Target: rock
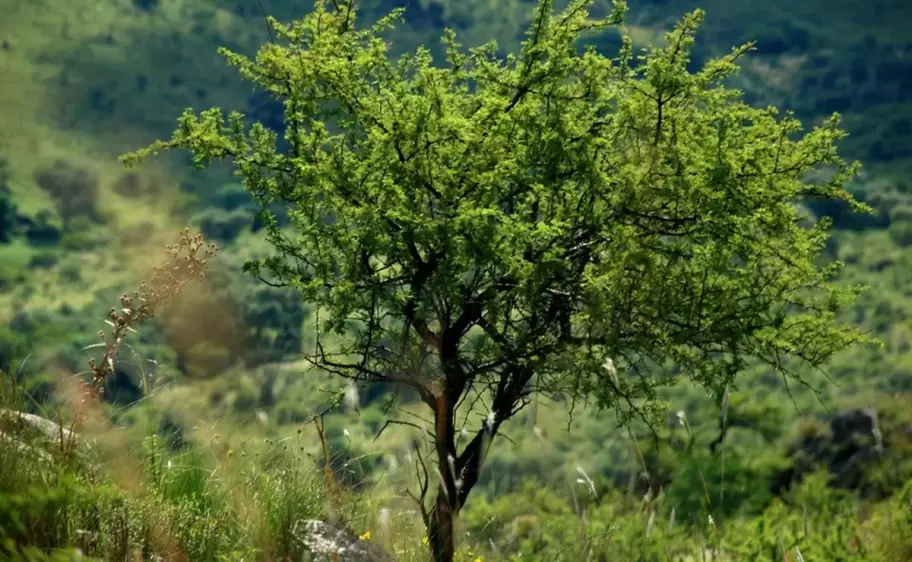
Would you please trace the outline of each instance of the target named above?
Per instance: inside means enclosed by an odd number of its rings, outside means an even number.
[[[5,430],[9,433],[24,433],[32,437],[40,437],[49,440],[59,441],[61,437],[65,440],[70,440],[76,435],[67,428],[62,428],[55,422],[36,415],[12,410],[0,410],[0,430]]]
[[[69,445],[78,435],[48,419],[32,414],[12,410],[2,409],[0,413],[0,440],[11,442],[16,449],[22,452],[33,452],[43,459],[48,459],[48,449],[53,446],[60,447],[62,438],[64,444]]]
[[[394,562],[393,558],[378,545],[365,540],[361,540],[355,535],[319,520],[312,519],[300,521],[296,524],[294,530],[294,536],[305,548],[310,553],[309,557],[302,558],[301,562]]]

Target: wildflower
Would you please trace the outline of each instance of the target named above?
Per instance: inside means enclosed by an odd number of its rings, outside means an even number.
[[[359,540],[368,540],[371,538],[371,534],[370,530],[366,530],[363,534],[359,535]]]
[[[423,537],[422,542],[423,545],[427,545],[429,544],[429,540],[428,536],[424,536],[426,537]]]

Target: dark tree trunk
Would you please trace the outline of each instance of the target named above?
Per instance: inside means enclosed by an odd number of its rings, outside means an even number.
[[[435,410],[435,443],[437,455],[437,470],[440,481],[435,501],[428,524],[428,538],[434,562],[453,562],[455,555],[455,532],[454,525],[459,509],[456,482],[458,476],[454,474],[456,454],[455,437],[454,406],[444,390],[437,398]]]
[[[460,396],[465,392],[468,379],[457,366],[447,374],[447,383],[436,397],[426,402],[433,408],[435,416],[435,442],[437,457],[437,471],[440,480],[434,505],[430,513],[424,512],[430,548],[434,562],[453,562],[455,557],[455,522],[469,494],[479,480],[485,457],[491,442],[503,421],[518,411],[515,407],[534,371],[530,366],[511,366],[507,373],[503,374],[491,405],[491,415],[458,456],[456,446],[455,408]],[[459,365],[454,359],[458,353],[452,341],[447,345],[446,338],[441,353],[445,365]]]
[[[460,455],[456,456],[454,413],[443,396],[439,396],[436,409],[435,432],[438,463],[437,467],[441,481],[428,522],[428,540],[434,562],[453,562],[455,555],[455,524],[462,507],[471,491],[478,482],[485,453],[501,421],[485,425],[466,446]]]
[[[457,515],[457,511],[447,497],[442,488],[440,488],[431,514],[430,525],[428,530],[429,544],[434,562],[453,562],[455,555],[455,523]]]

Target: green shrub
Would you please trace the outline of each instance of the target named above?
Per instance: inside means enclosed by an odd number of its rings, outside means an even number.
[[[99,181],[97,176],[93,171],[77,166],[66,160],[58,159],[50,165],[36,171],[34,178],[37,185],[49,194],[57,201],[58,211],[64,224],[64,229],[68,230],[74,218],[84,216],[96,220],[100,218],[97,212],[97,206],[99,194]]]

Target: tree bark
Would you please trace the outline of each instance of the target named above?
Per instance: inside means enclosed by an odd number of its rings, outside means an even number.
[[[487,451],[502,422],[515,412],[513,408],[524,386],[531,376],[532,370],[528,368],[526,373],[515,371],[501,382],[492,403],[493,413],[458,456],[456,448],[455,407],[459,397],[464,390],[463,378],[454,373],[448,380],[453,386],[445,386],[433,402],[435,417],[435,442],[437,457],[437,471],[440,480],[434,505],[427,517],[428,540],[433,562],[453,562],[455,557],[455,522],[471,491],[478,482]]]
[[[459,514],[471,491],[478,482],[486,450],[500,423],[496,422],[494,425],[485,427],[475,435],[458,458],[454,458],[452,464],[447,456],[438,454],[438,467],[444,483],[438,486],[437,496],[428,525],[428,539],[434,562],[453,562],[455,555],[455,524]]]
[[[431,518],[428,533],[429,543],[432,553],[433,562],[453,562],[455,558],[455,531],[454,527],[456,518],[458,512],[451,503],[441,487],[438,492]]]
[[[455,555],[455,524],[462,507],[467,499],[470,492],[478,482],[485,453],[500,424],[499,420],[484,426],[465,447],[461,455],[456,456],[454,410],[448,407],[442,395],[437,401],[435,431],[440,482],[435,501],[428,523],[428,540],[434,562],[453,562]]]
[[[455,557],[455,520],[459,510],[457,493],[455,467],[456,453],[455,438],[454,407],[445,390],[438,395],[435,410],[435,443],[437,455],[437,472],[440,480],[435,502],[428,526],[428,538],[434,562],[453,562]]]

